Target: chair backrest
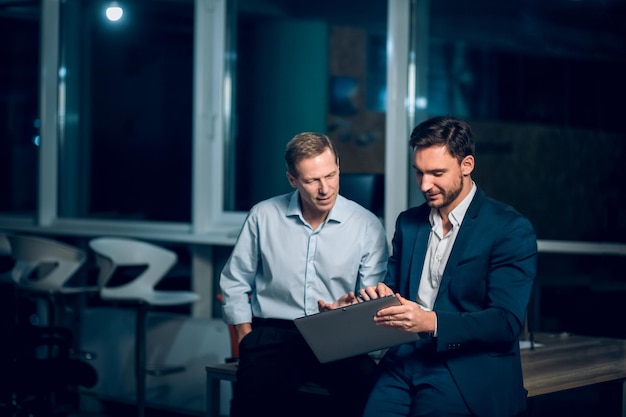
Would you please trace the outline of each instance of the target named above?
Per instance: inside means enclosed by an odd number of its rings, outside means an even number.
[[[112,237],[101,237],[90,240],[89,245],[96,257],[96,261],[100,269],[98,280],[100,294],[103,299],[117,300],[121,299],[140,300],[147,295],[154,292],[154,288],[159,281],[164,278],[177,261],[177,256],[175,252],[153,244],[135,239]],[[117,270],[121,267],[134,267],[144,267],[140,273],[130,281],[114,286],[108,285]]]
[[[79,248],[51,239],[36,236],[16,235],[9,235],[8,239],[10,243],[11,255],[15,261],[15,265],[12,271],[13,280],[20,286],[34,290],[50,292],[59,292],[72,291],[72,288],[66,285],[69,280],[84,263],[86,259],[86,253]]]

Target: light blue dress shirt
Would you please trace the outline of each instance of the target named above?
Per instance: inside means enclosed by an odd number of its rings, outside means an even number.
[[[317,300],[332,302],[347,293],[384,280],[389,252],[386,236],[381,222],[376,216],[356,203],[339,195],[326,220],[314,231],[303,218],[297,191],[260,202],[250,210],[232,253],[221,273],[220,283],[223,300],[223,315],[227,324],[237,324],[251,322],[252,317],[285,319],[290,320],[306,315],[318,313]]]

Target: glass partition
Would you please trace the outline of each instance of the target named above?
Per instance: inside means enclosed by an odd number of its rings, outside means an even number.
[[[131,0],[120,3],[123,12],[118,20],[106,14],[112,2],[70,0],[62,2],[59,82],[59,147],[59,216],[67,218],[108,219],[148,221],[191,222],[191,174],[194,5],[192,1],[153,1]]]
[[[19,5],[8,2],[0,3],[0,43],[0,54],[2,60],[0,70],[0,213],[15,215],[34,215],[37,203],[37,155],[40,142],[39,129],[39,74],[41,1],[33,1]]]
[[[626,93],[626,32],[622,29],[626,8],[621,1],[594,2],[556,1],[493,2],[487,0],[469,3],[457,0],[431,1],[429,60],[428,114],[456,114],[469,120],[477,137],[475,181],[492,196],[509,203],[531,219],[540,239],[623,242],[626,231],[626,213],[621,202],[626,201],[626,189],[623,185],[622,162],[626,156],[626,126],[622,121],[622,106],[618,105]]]
[[[360,0],[301,2],[273,0],[264,2],[240,1],[231,10],[232,22],[229,48],[234,59],[231,69],[235,82],[233,88],[232,139],[228,144],[225,181],[225,210],[247,211],[257,201],[291,190],[285,177],[284,147],[293,136],[303,131],[318,131],[328,134],[338,146],[342,174],[357,174],[384,175],[387,16],[387,2],[378,0]],[[352,198],[347,186],[341,192]],[[373,190],[382,199],[382,191]]]

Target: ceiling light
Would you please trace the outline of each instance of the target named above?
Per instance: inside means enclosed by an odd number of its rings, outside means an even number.
[[[106,12],[106,17],[111,21],[116,21],[120,20],[123,14],[123,10],[116,1],[114,1],[107,7]]]

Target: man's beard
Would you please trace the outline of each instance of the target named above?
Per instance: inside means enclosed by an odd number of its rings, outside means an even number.
[[[446,206],[452,203],[461,193],[463,189],[463,176],[461,175],[459,179],[458,187],[448,190],[443,189],[439,189],[440,193],[444,199],[440,203],[436,201],[430,200],[425,196],[427,200],[429,207],[438,209]]]

